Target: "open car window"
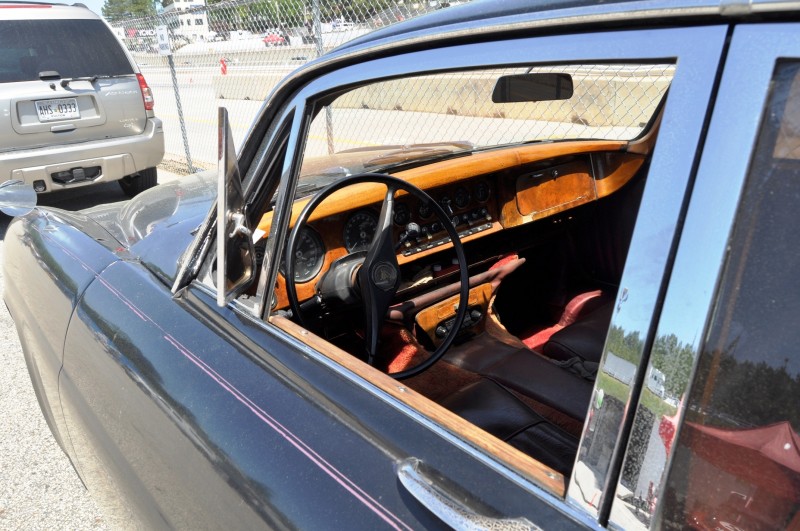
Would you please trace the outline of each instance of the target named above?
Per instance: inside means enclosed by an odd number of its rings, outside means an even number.
[[[270,305],[273,322],[366,378],[400,378],[415,394],[414,407],[431,415],[440,410],[452,415],[463,432],[494,448],[498,439],[508,444],[499,452],[550,474],[549,487],[561,494],[574,461],[646,176],[647,162],[657,139],[659,114],[676,68],[671,64],[597,64],[471,70],[380,81],[313,101],[310,107],[290,226]],[[271,210],[258,222],[258,235],[275,235]]]
[[[635,382],[645,367],[642,349],[625,353],[629,373],[606,378],[614,369],[607,337],[622,315],[624,329],[646,338],[652,325],[692,167],[689,159],[677,153],[695,152],[702,133],[703,113],[713,88],[713,72],[725,32],[706,28],[672,34],[609,33],[604,41],[613,45],[608,56],[544,37],[524,42],[551,60],[525,63],[526,52],[509,52],[510,43],[427,51],[370,61],[314,79],[291,97],[304,117],[292,129],[287,155],[289,160],[275,208],[265,209],[255,225],[256,247],[266,245],[272,276],[259,278],[265,317],[282,338],[294,337],[294,346],[385,401],[398,401],[464,451],[475,452],[601,520],[603,485],[613,474],[614,448],[625,444],[624,419],[637,399]],[[687,43],[698,36],[716,43],[699,54]],[[602,404],[608,414],[600,427],[592,411]],[[631,60],[626,50],[638,47],[644,60]],[[639,206],[647,202],[647,214],[640,232]],[[425,60],[425,74],[414,71],[417,59]],[[665,123],[682,134],[664,134]]]

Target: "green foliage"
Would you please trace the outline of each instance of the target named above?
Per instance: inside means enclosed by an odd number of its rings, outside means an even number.
[[[608,336],[608,342],[609,350],[618,357],[638,365],[638,363],[643,347],[643,341],[640,339],[638,331],[627,334],[620,326],[612,326],[609,331]]]
[[[708,417],[706,422],[728,427],[732,424],[747,424],[765,425],[788,420],[796,428],[800,427],[800,409],[796,405],[800,397],[800,375],[791,375],[784,366],[779,367],[767,363],[736,359],[734,343],[724,352],[706,353],[702,355],[694,378],[691,415],[701,414]],[[684,393],[692,376],[694,361],[693,346],[680,341],[673,333],[656,337],[651,351],[650,362],[666,375],[665,388],[667,395],[678,398]],[[637,332],[627,333],[620,327],[614,326],[609,330],[608,341],[609,348],[616,356],[636,364],[645,345]],[[645,386],[642,398],[642,404],[658,414],[671,414],[675,410],[657,397]],[[605,390],[621,400],[626,400],[626,387],[601,374],[598,380],[602,383]]]
[[[653,366],[669,376],[666,380],[665,387],[668,395],[677,397],[683,394],[689,382],[694,364],[694,353],[691,345],[681,343],[673,333],[668,335],[657,337],[652,348],[651,361]]]
[[[111,23],[126,19],[154,16],[156,12],[155,6],[152,0],[105,0],[102,10],[102,14],[105,19]]]
[[[694,360],[692,345],[682,343],[674,334],[657,337],[651,351],[651,364],[666,375],[665,389],[668,396],[679,397],[684,391],[691,376]],[[644,343],[637,331],[626,334],[623,329],[614,325],[608,332],[609,349],[617,356],[638,365],[639,358],[644,348]]]
[[[735,356],[727,352],[704,354],[695,379],[697,383],[693,393],[691,404],[699,406],[698,410],[707,416],[707,423],[728,427],[732,424],[762,426],[788,420],[796,430],[800,427],[800,410],[797,406],[800,395],[800,375],[793,375],[788,372],[785,366],[777,367],[764,362],[755,362],[747,360],[737,360]]]
[[[321,1],[321,8],[323,20],[327,20],[342,19],[346,21],[357,22],[362,22],[395,3],[387,0],[349,0],[347,1]]]

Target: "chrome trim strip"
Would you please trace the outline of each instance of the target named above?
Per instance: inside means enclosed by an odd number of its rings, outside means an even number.
[[[677,58],[677,67],[663,111],[663,116],[626,261],[615,308],[606,339],[592,399],[568,490],[568,502],[596,516],[601,524],[607,519],[635,408],[644,378],[644,366],[659,310],[659,306],[669,275],[670,262],[677,242],[678,225],[686,194],[694,169],[728,30],[727,25],[668,30],[677,39],[660,49],[663,54]],[[619,341],[618,336],[639,339],[635,345]],[[621,343],[626,352],[616,351],[616,343]],[[645,51],[637,49],[636,54],[645,55]]]
[[[741,25],[735,29],[714,108],[714,118],[710,124],[671,277],[658,325],[656,337],[665,337],[674,334],[692,350],[694,361],[691,374],[681,373],[678,367],[665,373],[665,383],[674,380],[682,385],[682,396],[688,396],[699,356],[704,346],[708,326],[714,308],[719,280],[727,254],[728,243],[762,120],[764,105],[769,94],[776,62],[780,58],[800,58],[800,23],[790,24]],[[658,501],[653,515],[651,527],[656,526],[663,506],[664,490],[672,459],[664,450],[660,439],[651,437],[648,441],[630,441],[623,466],[641,463],[641,469],[653,471],[652,479]],[[647,529],[642,523],[635,527],[620,498],[630,491],[618,481],[609,524],[627,529]],[[653,433],[653,421],[637,412],[632,432]],[[678,440],[686,409],[681,403],[676,412],[674,442]],[[761,113],[741,112],[741,109],[762,109]]]

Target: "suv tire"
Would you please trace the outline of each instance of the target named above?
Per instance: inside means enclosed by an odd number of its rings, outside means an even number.
[[[156,186],[157,182],[157,168],[149,168],[139,172],[138,174],[127,176],[118,181],[123,191],[127,196],[132,198],[145,190]]]

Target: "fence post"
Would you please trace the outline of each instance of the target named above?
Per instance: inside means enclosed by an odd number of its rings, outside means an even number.
[[[322,40],[321,15],[319,0],[312,0],[312,9],[313,25],[314,39],[316,46],[317,56],[324,55],[324,49]],[[333,131],[333,126],[332,111],[329,105],[325,109],[327,142],[328,154],[334,154]]]
[[[172,54],[167,55],[173,86],[181,130],[188,168],[190,173],[195,173],[190,152],[184,117],[181,102],[178,86],[177,78]]]
[[[183,141],[187,162],[190,174],[195,172],[190,153],[183,112],[180,97],[172,50],[169,35],[169,22],[163,15],[159,15],[157,19],[160,25],[156,28],[159,44],[159,52],[162,56],[166,55],[171,76]]]

